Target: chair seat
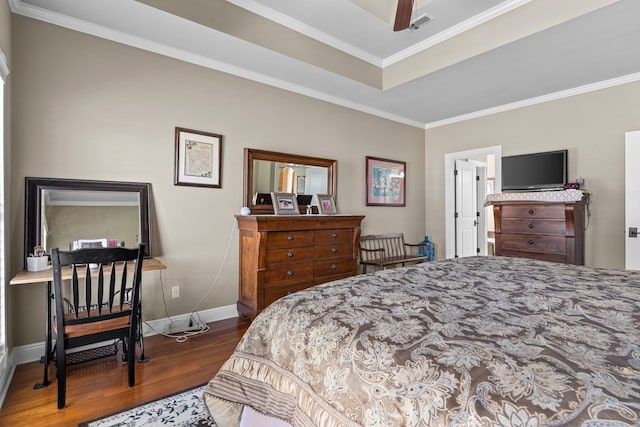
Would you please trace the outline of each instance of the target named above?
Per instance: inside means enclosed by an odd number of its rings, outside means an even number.
[[[72,325],[66,325],[64,329],[66,338],[72,338],[99,333],[109,330],[124,328],[128,328],[130,320],[130,312],[123,311],[122,316],[110,319]],[[74,319],[75,315],[72,313],[64,315],[64,319]],[[57,334],[57,327],[54,315],[53,328],[55,333]],[[86,312],[84,312],[80,312],[79,318],[87,318]],[[91,316],[97,315],[97,310],[91,310]],[[127,305],[122,307],[125,308],[129,306]]]

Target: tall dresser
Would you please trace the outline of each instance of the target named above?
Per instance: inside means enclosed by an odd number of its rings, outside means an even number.
[[[493,202],[493,207],[495,226],[495,247],[496,255],[504,256],[522,257],[571,264],[584,265],[584,252],[585,200],[568,202],[516,201],[505,201]]]
[[[287,294],[318,284],[351,276],[357,274],[358,244],[360,236],[360,225],[365,216],[345,215],[301,215],[289,216],[267,215],[235,216],[238,222],[240,259],[239,264],[239,297],[237,308],[240,315],[252,319],[269,304]]]

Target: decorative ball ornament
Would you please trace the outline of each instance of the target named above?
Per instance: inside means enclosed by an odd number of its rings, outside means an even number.
[[[250,208],[245,206],[246,207],[242,207],[240,211],[240,214],[244,216],[249,215],[251,212]]]

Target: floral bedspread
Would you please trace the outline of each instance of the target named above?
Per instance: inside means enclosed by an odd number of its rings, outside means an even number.
[[[300,291],[276,301],[255,319],[231,357],[205,388],[204,399],[218,426],[238,425],[243,404],[297,426],[559,426],[640,426],[640,272],[596,269],[515,258],[477,257],[427,263],[357,276]]]

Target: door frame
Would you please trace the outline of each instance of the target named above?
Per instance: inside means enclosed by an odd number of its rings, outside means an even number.
[[[496,192],[501,192],[501,168],[502,146],[499,145],[465,151],[448,153],[444,155],[445,191],[445,259],[453,258],[455,255],[455,180],[454,174],[455,166],[455,160],[459,160],[491,155],[495,155],[495,184]]]
[[[630,270],[640,270],[640,263],[638,260],[638,253],[640,253],[640,237],[632,238],[629,237],[629,227],[640,227],[640,179],[639,181],[640,173],[637,168],[637,164],[636,159],[640,158],[640,131],[630,131],[625,133],[625,227],[624,231],[625,247],[625,269]]]

